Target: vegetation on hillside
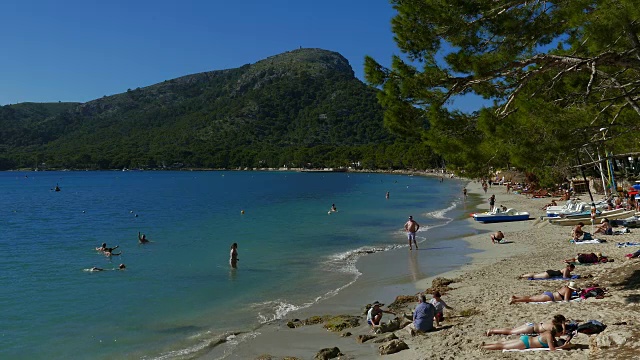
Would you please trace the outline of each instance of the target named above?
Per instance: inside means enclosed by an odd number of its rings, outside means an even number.
[[[3,133],[7,144],[0,152],[0,169],[29,167],[91,169],[136,168],[190,168],[340,167],[358,165],[368,168],[426,168],[439,166],[439,159],[424,143],[399,139],[383,128],[383,109],[376,100],[376,91],[358,80],[346,59],[337,53],[318,49],[301,49],[270,57],[257,63],[238,68],[190,75],[81,104],[75,104],[28,119],[16,108],[29,106],[23,104],[0,107],[1,123],[16,131]],[[48,104],[31,104],[34,108],[52,106]]]

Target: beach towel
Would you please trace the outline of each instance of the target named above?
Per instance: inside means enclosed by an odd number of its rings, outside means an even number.
[[[529,304],[543,304],[560,303],[564,303],[564,301],[562,300],[557,300],[555,301],[535,302],[529,302]],[[580,298],[575,298],[573,299],[572,299],[568,302],[579,302],[583,300]]]
[[[575,244],[595,244],[606,243],[606,240],[602,239],[599,239],[595,238],[597,239],[579,241],[571,240],[570,242],[574,243]]]
[[[580,275],[579,275],[575,274],[577,275],[573,275],[569,278],[559,277],[552,277],[544,279],[527,278],[529,279],[527,280],[572,280],[579,279],[580,277]]]
[[[511,352],[516,351],[520,352],[529,351],[549,351],[549,348],[531,348],[522,350],[516,349],[504,349],[501,351],[506,352]],[[556,347],[556,351],[564,351],[564,349],[557,349]]]
[[[622,243],[617,243],[617,247],[619,248],[622,247],[639,246],[640,246],[640,243],[638,242],[620,242]]]

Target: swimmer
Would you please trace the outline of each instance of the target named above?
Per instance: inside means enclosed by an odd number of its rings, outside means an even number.
[[[390,197],[390,192],[386,192],[386,199],[389,199]]]
[[[139,231],[138,236],[139,243],[144,244],[149,242],[151,241],[147,239],[145,234],[141,234]]]
[[[335,204],[332,204],[331,211],[333,212],[337,212],[337,208],[336,208]]]

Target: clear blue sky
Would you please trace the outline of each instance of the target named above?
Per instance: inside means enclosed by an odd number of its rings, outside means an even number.
[[[151,1],[147,0],[68,1],[22,0],[3,3],[0,13],[0,105],[22,102],[86,101],[194,73],[238,67],[299,47],[320,48],[339,52],[348,59],[357,76],[362,80],[364,55],[370,55],[384,65],[388,65],[393,54],[399,54],[391,29],[390,22],[395,13],[387,0],[224,0]]]

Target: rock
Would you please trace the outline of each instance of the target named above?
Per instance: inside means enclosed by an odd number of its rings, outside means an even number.
[[[366,334],[364,335],[359,335],[356,337],[356,341],[359,343],[363,343],[376,337],[377,336],[371,335]]]
[[[408,345],[404,342],[401,340],[395,339],[397,340],[393,340],[388,343],[379,346],[379,351],[381,355],[384,355],[393,354],[403,350],[409,349]]]
[[[326,321],[326,320],[331,317],[329,315],[326,315],[322,316],[313,316],[304,320],[304,325],[312,325],[322,323]]]
[[[347,331],[347,332],[342,333],[341,336],[342,337],[348,337],[352,335],[352,333]]]
[[[339,315],[334,317],[327,319],[323,326],[326,330],[337,332],[345,330],[347,328],[351,328],[356,327],[360,325],[360,318],[355,316],[349,315]]]
[[[286,325],[290,328],[295,328],[296,326],[292,321],[288,321]]]
[[[338,357],[339,356],[343,355],[337,347],[332,347],[334,348],[326,348],[321,350],[315,355],[314,359],[319,360],[326,360]]]
[[[400,329],[400,325],[403,320],[400,319],[402,318],[395,318],[386,323],[382,323],[378,328],[380,332],[381,333],[392,332]]]
[[[272,360],[274,359],[271,355],[267,354],[263,354],[259,356],[254,360]]]
[[[609,347],[615,345],[623,345],[634,335],[629,331],[614,331],[610,332],[608,331],[598,334],[595,338],[595,346],[598,348]]]
[[[396,297],[396,298],[389,306],[390,309],[397,310],[403,308],[408,304],[416,303],[417,299],[417,295],[400,295]]]
[[[399,338],[394,334],[396,333],[391,333],[382,338],[374,340],[373,342],[376,343],[382,343],[397,339]]]

